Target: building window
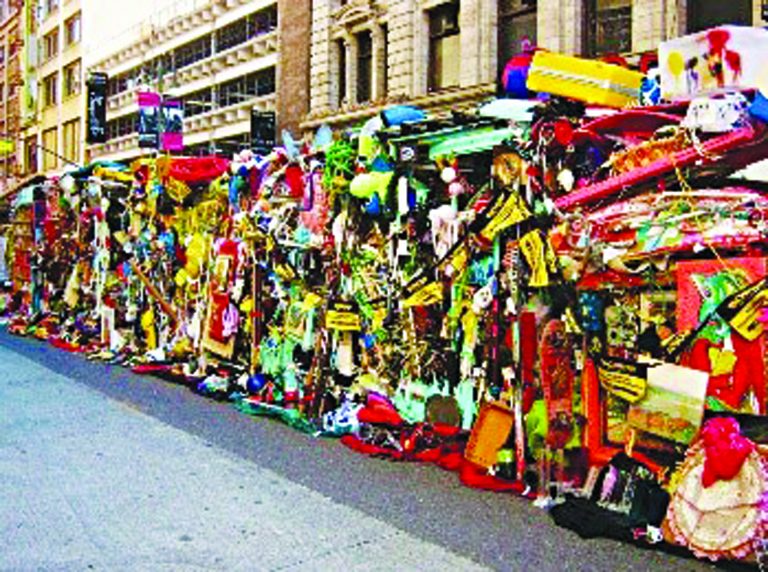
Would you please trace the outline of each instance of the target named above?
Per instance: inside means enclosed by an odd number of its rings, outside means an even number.
[[[65,45],[68,46],[77,43],[81,40],[81,16],[79,12],[65,21]]]
[[[36,173],[38,171],[37,154],[37,144],[34,136],[27,139],[24,146],[25,162],[25,169],[28,174]]]
[[[499,0],[499,25],[498,44],[499,56],[498,65],[500,74],[506,64],[513,56],[522,52],[528,46],[535,46],[537,25],[536,0]]]
[[[108,140],[126,136],[138,132],[138,114],[133,114],[131,115],[125,115],[112,120],[108,121],[106,126]]]
[[[381,28],[381,36],[383,39],[381,58],[380,68],[381,74],[381,78],[380,82],[381,90],[379,97],[384,97],[387,95],[389,88],[389,52],[388,48],[389,42],[388,27],[385,23]]]
[[[57,72],[45,77],[43,81],[44,95],[43,103],[45,107],[48,107],[56,105],[58,101],[57,92],[58,94],[58,89]]]
[[[357,91],[356,95],[358,103],[366,102],[371,100],[372,90],[372,65],[373,61],[372,40],[372,35],[370,31],[364,31],[356,35],[357,51]]]
[[[43,41],[44,57],[46,61],[51,59],[57,55],[59,46],[59,41],[58,28],[45,35]]]
[[[78,119],[67,122],[63,124],[63,156],[70,161],[74,163],[79,162],[80,144],[80,120]]]
[[[252,36],[266,34],[278,28],[278,17],[277,4],[259,11],[249,17],[249,29]]]
[[[130,72],[125,73],[109,77],[107,87],[107,93],[108,97],[115,96],[128,90],[129,77]]]
[[[133,85],[137,84],[144,85],[150,85],[154,82],[162,83],[167,74],[174,72],[174,63],[172,54],[164,54],[153,59],[144,64],[141,68],[137,68]]]
[[[210,56],[212,52],[211,44],[212,38],[210,34],[192,41],[178,48],[174,51],[174,69],[178,70]]]
[[[57,139],[57,129],[53,128],[43,132],[43,141],[42,148],[43,154],[43,170],[47,171],[57,167],[57,156],[58,152]]]
[[[252,98],[266,95],[274,93],[275,89],[275,68],[271,67],[254,73],[243,76],[222,84],[218,88],[218,103],[220,107],[226,107],[239,104]]]
[[[79,59],[65,67],[63,71],[64,75],[64,97],[71,97],[77,95],[81,92],[81,63]]]
[[[339,107],[345,106],[347,95],[347,78],[346,45],[343,40],[336,40],[336,46],[338,66],[337,72],[338,74],[338,96],[337,103]]]
[[[687,2],[688,8],[688,18],[687,25],[689,34],[724,24],[751,26],[753,15],[753,0],[698,0]]]
[[[205,113],[209,111],[213,108],[213,91],[210,87],[205,89],[185,95],[182,99],[185,113],[185,117],[191,117]]]
[[[253,13],[230,24],[222,28],[216,32],[216,48],[217,52],[223,51],[243,43],[253,38],[272,31],[277,28],[277,6],[271,6],[269,8]]]
[[[222,51],[243,43],[247,41],[248,37],[248,33],[247,18],[242,18],[222,28],[216,32],[216,47],[217,51]]]
[[[459,2],[452,2],[437,7],[429,11],[429,81],[428,86],[430,91],[459,85],[460,61],[460,33],[458,20],[459,14]]]
[[[60,4],[59,0],[44,0],[44,3],[46,15],[50,14],[58,9]]]
[[[632,40],[631,33],[631,22],[632,0],[588,0],[586,8],[586,19],[585,34],[587,55],[594,56],[611,53],[619,54],[631,51]]]
[[[204,150],[205,154],[211,154],[219,156],[229,157],[245,149],[250,149],[251,142],[250,139],[250,134],[244,134],[242,135],[219,139],[213,141],[205,146]],[[195,151],[200,152],[199,146]]]

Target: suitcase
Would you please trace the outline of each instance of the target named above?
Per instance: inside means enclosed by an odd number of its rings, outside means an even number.
[[[527,86],[529,90],[567,97],[593,104],[619,108],[638,103],[643,74],[612,64],[549,52],[540,51],[535,54],[528,75]]]
[[[711,93],[732,89],[746,89],[759,88],[761,81],[765,81],[765,58],[768,53],[768,30],[755,27],[733,26],[726,25],[660,43],[659,52],[659,67],[661,74],[662,97],[666,99],[687,99],[695,95]]]

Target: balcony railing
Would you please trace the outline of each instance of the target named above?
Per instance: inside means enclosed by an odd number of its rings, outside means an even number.
[[[123,136],[111,139],[105,143],[91,146],[90,150],[93,157],[98,157],[120,153],[134,149],[138,149],[139,138],[137,133],[133,133]]]
[[[260,111],[267,111],[275,108],[276,94],[270,94],[249,99],[237,104],[212,110],[189,118],[185,118],[184,126],[185,134],[192,135],[199,132],[226,126],[235,123],[245,121],[250,119],[251,109],[257,109]]]
[[[97,64],[98,69],[111,69],[134,58],[140,58],[154,47],[181,35],[192,29],[210,24],[223,13],[241,5],[247,4],[251,0],[181,0],[154,14],[153,17],[124,32],[114,39],[110,45],[103,46],[103,50],[111,55]]]
[[[266,111],[274,109],[276,98],[275,93],[250,99],[237,104],[211,110],[205,113],[184,119],[184,136],[188,137],[203,132],[225,127],[232,124],[246,121],[250,119],[252,109],[257,109],[261,111]],[[90,147],[91,152],[94,157],[100,157],[138,150],[138,133],[133,133],[112,139],[103,144],[94,145]]]
[[[195,81],[213,77],[216,74],[230,67],[278,52],[278,33],[274,31],[253,38],[243,43],[194,63],[174,73],[169,72],[170,82],[180,85],[187,85]],[[117,115],[136,102],[136,94],[142,89],[147,89],[147,86],[137,86],[124,92],[108,97],[107,110]]]

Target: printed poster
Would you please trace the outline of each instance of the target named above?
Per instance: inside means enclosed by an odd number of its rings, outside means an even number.
[[[138,94],[139,116],[139,127],[138,131],[139,139],[139,147],[144,148],[159,148],[160,126],[161,98],[159,94],[152,92],[141,92]]]
[[[161,148],[165,151],[183,151],[183,130],[184,112],[181,100],[167,99],[162,102],[163,122],[163,128],[161,138]]]

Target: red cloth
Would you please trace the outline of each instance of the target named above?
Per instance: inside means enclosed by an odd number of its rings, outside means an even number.
[[[447,453],[441,456],[436,462],[437,465],[446,470],[453,471],[459,471],[464,461],[463,457],[463,453],[459,452],[450,452],[452,453]]]
[[[367,399],[366,406],[358,412],[358,419],[360,423],[373,424],[382,424],[396,426],[402,425],[404,421],[397,411],[393,404],[386,399],[375,394],[370,394]]]
[[[368,455],[384,457],[396,460],[405,460],[434,463],[446,470],[459,472],[461,483],[467,487],[498,492],[513,492],[521,495],[525,487],[523,483],[516,481],[507,481],[488,474],[486,469],[466,461],[463,457],[463,452],[451,445],[424,450],[408,455],[394,449],[380,447],[363,442],[355,435],[346,435],[341,438],[342,444],[357,452]]]
[[[734,333],[731,338],[737,360],[732,373],[714,376],[710,375],[707,394],[719,399],[734,410],[738,408],[751,387],[759,404],[761,414],[765,414],[765,405],[766,393],[762,345],[761,340],[749,341]],[[711,373],[712,367],[709,354],[711,348],[722,349],[722,345],[716,345],[706,338],[702,338],[695,341],[687,357],[683,363],[694,369]]]
[[[51,338],[49,341],[50,344],[55,347],[71,353],[80,353],[84,350],[82,347],[75,345],[60,338]]]
[[[516,481],[508,481],[497,478],[487,473],[486,469],[464,460],[460,468],[460,479],[463,484],[468,487],[498,492],[514,492],[519,494],[523,492],[524,488],[523,483]]]
[[[440,459],[442,455],[441,447],[436,447],[438,448],[429,449],[422,451],[413,453],[413,460],[418,462],[433,463],[437,463]]]
[[[353,450],[360,453],[373,456],[382,456],[398,459],[402,456],[399,452],[392,449],[375,446],[363,442],[357,437],[353,435],[346,435],[341,438],[341,443]]]
[[[206,182],[210,182],[224,174],[229,168],[229,160],[219,157],[182,157],[172,159],[169,170],[169,175],[173,178],[186,183]]]
[[[131,371],[136,374],[147,374],[166,373],[172,370],[170,365],[150,364],[141,364],[135,366],[131,368]]]
[[[304,173],[300,166],[296,164],[293,164],[286,167],[284,178],[285,178],[285,183],[289,190],[291,198],[298,200],[303,198],[305,187]]]

